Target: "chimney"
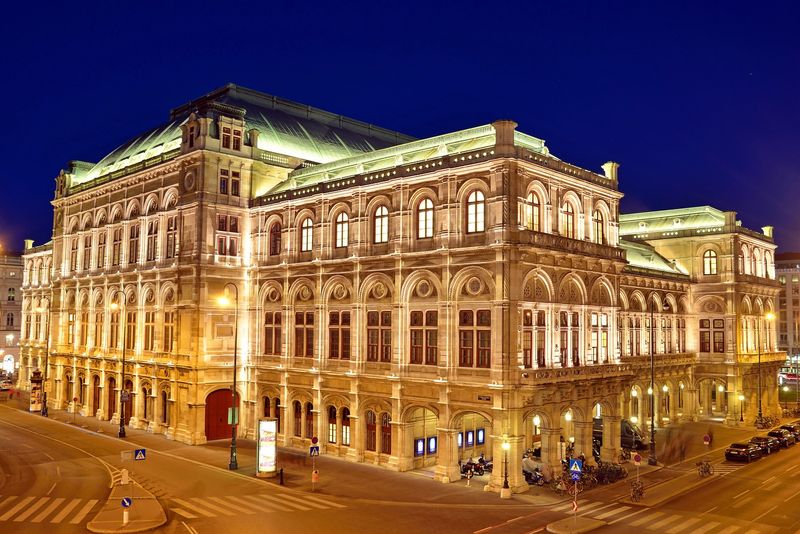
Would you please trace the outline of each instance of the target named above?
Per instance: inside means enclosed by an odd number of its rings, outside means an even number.
[[[24,242],[24,249],[27,250],[31,249],[33,246],[34,240],[30,239],[25,239]]]
[[[763,227],[762,228],[762,233],[766,236],[770,238],[774,237],[773,236],[774,227],[772,226],[765,226]]]
[[[513,154],[514,150],[514,132],[517,126],[517,123],[511,120],[497,120],[491,124],[495,130],[495,148],[497,153],[502,154]]]
[[[608,161],[602,165],[605,177],[617,183],[618,179],[618,169],[620,165],[619,163],[612,161]]]

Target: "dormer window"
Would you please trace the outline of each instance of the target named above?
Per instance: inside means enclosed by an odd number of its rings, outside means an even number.
[[[225,148],[231,148],[231,128],[227,127],[223,127],[222,142],[222,147]]]
[[[241,148],[242,134],[241,130],[234,129],[233,132],[233,150],[239,151]]]

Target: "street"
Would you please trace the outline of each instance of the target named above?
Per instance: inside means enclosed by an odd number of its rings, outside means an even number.
[[[156,531],[199,533],[246,531],[271,532],[456,532],[486,534],[519,534],[543,531],[549,523],[573,516],[572,500],[556,496],[546,485],[502,502],[496,494],[483,492],[478,478],[469,489],[464,482],[445,485],[433,481],[423,473],[394,473],[380,468],[323,457],[317,460],[323,477],[315,493],[310,492],[308,459],[297,451],[281,451],[280,460],[286,471],[286,486],[279,486],[276,479],[262,480],[251,476],[255,453],[249,440],[241,440],[239,472],[227,470],[228,440],[191,447],[131,429],[126,440],[117,439],[113,424],[79,417],[73,426],[72,416],[58,411],[48,419],[16,409],[14,402],[0,406],[0,528],[25,527],[25,532],[86,532],[88,523],[107,501],[112,481],[118,483],[124,467],[136,483],[131,490],[131,518],[136,518],[137,490],[152,492],[166,512],[167,522]],[[700,483],[691,458],[679,465],[644,472],[643,478],[651,495],[680,479],[690,481],[658,506],[645,506],[628,503],[628,481],[635,477],[635,468],[629,464],[630,478],[615,485],[595,489],[579,495],[577,516],[600,519],[608,523],[598,532],[629,532],[633,529],[673,533],[795,532],[800,526],[800,518],[791,512],[800,505],[800,488],[790,483],[800,467],[800,445],[748,464],[724,462],[720,451],[709,452],[716,474]],[[123,460],[121,453],[139,448],[148,451],[144,461]],[[718,430],[738,435],[748,430]]]

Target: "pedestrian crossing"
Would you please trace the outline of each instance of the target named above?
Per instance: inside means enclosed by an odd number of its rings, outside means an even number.
[[[87,499],[41,496],[10,496],[0,495],[0,522],[17,523],[27,522],[32,523],[68,524],[75,525],[80,524],[98,503],[99,499]]]
[[[577,515],[605,521],[610,525],[620,523],[634,529],[669,534],[755,534],[761,532],[771,532],[775,529],[767,525],[761,525],[762,529],[751,523],[744,525],[727,524],[708,518],[630,506],[616,502],[609,503],[579,499]],[[550,508],[553,511],[572,515],[573,505],[572,500]]]
[[[316,510],[343,509],[347,507],[311,494],[296,495],[285,492],[265,493],[250,495],[243,495],[216,497],[196,497],[174,498],[169,499],[169,508],[176,514],[186,519],[191,519],[233,516],[243,514],[258,514],[280,512],[304,512]]]

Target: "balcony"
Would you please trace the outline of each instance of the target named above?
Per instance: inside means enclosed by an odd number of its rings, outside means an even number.
[[[520,371],[522,376],[521,382],[522,386],[532,386],[564,382],[572,382],[580,380],[599,380],[611,378],[633,376],[635,372],[635,366],[630,363],[619,363],[559,368],[552,368],[526,369]]]
[[[762,352],[760,358],[761,363],[779,362],[782,363],[786,361],[787,357],[786,352]],[[741,364],[757,364],[759,360],[759,356],[757,352],[751,352],[747,353],[736,353],[736,361]]]
[[[625,261],[625,252],[622,248],[617,248],[586,241],[577,240],[562,236],[532,231],[523,231],[521,236],[524,241],[526,233],[530,236],[530,244],[534,246],[558,251],[591,256],[614,260]]]

